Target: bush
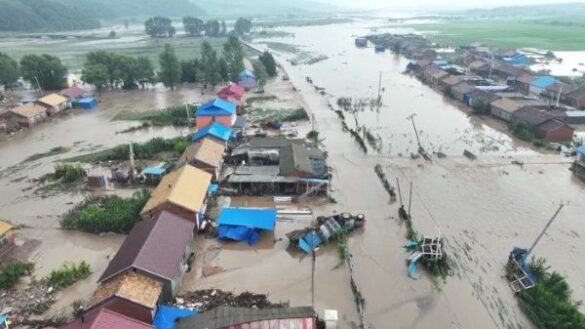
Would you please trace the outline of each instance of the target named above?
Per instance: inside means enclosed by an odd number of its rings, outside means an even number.
[[[53,271],[46,277],[43,280],[46,284],[53,287],[57,289],[61,289],[70,286],[80,280],[87,278],[91,274],[91,270],[90,266],[87,262],[83,261],[78,264],[74,263],[68,263],[64,264],[59,268]]]
[[[187,109],[184,105],[182,105],[156,110],[151,110],[144,112],[122,112],[115,116],[113,120],[126,121],[139,121],[148,122],[153,126],[184,126],[188,124],[187,115],[187,111],[192,114],[195,109],[195,105],[187,105]]]
[[[85,301],[81,299],[78,299],[74,300],[71,306],[72,308],[72,313],[74,318],[78,318],[79,317],[84,313],[84,309]]]
[[[490,114],[490,105],[483,99],[477,99],[479,100],[475,101],[472,107],[473,114],[474,113],[480,115]]]
[[[10,289],[17,285],[20,280],[21,276],[25,273],[26,267],[26,263],[19,261],[15,261],[7,263],[0,273],[0,288],[5,289]]]
[[[519,123],[513,123],[512,128],[514,136],[515,136],[521,140],[528,142],[532,142],[535,138],[535,137],[534,133],[524,126],[523,124]]]
[[[78,181],[86,176],[85,170],[78,165],[74,165],[66,163],[60,163],[55,165],[54,172],[54,179],[61,179],[65,183],[72,183]]]
[[[68,229],[76,229],[97,234],[105,232],[123,233],[127,234],[139,218],[142,209],[150,197],[150,193],[147,189],[134,193],[133,197],[125,199],[117,196],[112,196],[97,198],[89,198],[79,204],[64,215],[60,222],[61,227]]]

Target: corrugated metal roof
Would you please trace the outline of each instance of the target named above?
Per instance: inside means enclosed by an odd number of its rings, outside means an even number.
[[[531,86],[533,86],[539,88],[545,88],[548,86],[555,84],[557,81],[555,77],[551,76],[538,76],[531,82]]]
[[[78,98],[82,97],[85,93],[85,90],[77,86],[72,86],[74,87],[67,88],[63,90],[60,91],[59,94],[68,98]]]
[[[312,307],[296,307],[269,309],[260,309],[242,308],[223,306],[211,310],[200,314],[194,317],[180,319],[176,324],[176,329],[191,329],[195,328],[216,329],[225,328],[231,326],[249,323],[266,320],[291,319],[297,319],[310,318],[315,319],[316,313]],[[308,329],[315,329],[313,326]]]
[[[48,105],[49,106],[57,106],[66,103],[68,99],[60,95],[56,94],[51,94],[37,100],[37,102]]]
[[[196,110],[196,116],[211,116],[232,115],[236,110],[236,104],[225,100],[220,98],[216,98],[205,103],[203,104]]]
[[[231,136],[232,132],[230,128],[225,126],[217,122],[215,122],[210,125],[198,131],[193,137],[192,141],[195,142],[207,136],[212,136],[224,141],[228,141]]]
[[[274,230],[277,212],[275,209],[267,208],[223,208],[220,213],[216,221],[217,225],[230,225],[267,230]]]
[[[191,145],[186,149],[177,162],[176,168],[179,168],[195,160],[202,162],[214,168],[219,168],[223,159],[223,155],[225,151],[225,144],[212,138],[204,138]]]
[[[140,221],[135,224],[128,236],[97,282],[102,282],[110,279],[131,268],[137,268],[164,279],[171,280],[175,279],[178,275],[183,257],[187,246],[191,241],[195,223],[164,210],[156,219],[149,219]]]
[[[190,166],[186,166],[164,176],[157,188],[152,192],[151,197],[146,204],[141,213],[143,214],[165,202],[169,202],[194,212],[200,212],[207,193],[208,186],[211,181],[212,175],[200,169]]]
[[[239,73],[239,77],[242,78],[246,77],[250,77],[255,79],[256,78],[254,74],[249,70],[247,69],[245,69]]]
[[[83,319],[79,318],[58,328],[61,329],[78,329],[82,328],[87,329],[149,329],[155,328],[153,326],[120,314],[105,308],[97,308],[84,314]]]
[[[154,175],[163,175],[166,171],[166,167],[165,169],[164,165],[158,165],[160,166],[156,166],[148,167],[143,170],[143,174]]]

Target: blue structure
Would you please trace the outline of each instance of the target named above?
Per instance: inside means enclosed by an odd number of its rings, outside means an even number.
[[[163,165],[158,166],[148,167],[143,170],[143,174],[147,175],[160,176],[164,175],[166,172],[166,167],[165,169]]]
[[[214,99],[201,105],[195,112],[195,116],[208,116],[229,115],[233,115],[236,111],[236,104],[219,98]]]
[[[97,107],[98,104],[96,99],[94,98],[86,97],[88,98],[83,98],[77,101],[79,108],[86,109],[92,109],[96,107]]]
[[[532,64],[532,60],[530,58],[523,54],[516,53],[516,54],[510,57],[503,57],[502,59],[504,62],[513,66],[527,66],[531,64]]]
[[[247,90],[255,88],[258,88],[257,79],[254,74],[250,71],[246,69],[239,73],[239,79],[238,83],[239,85]]]
[[[434,66],[441,68],[445,67],[445,66],[449,65],[447,61],[445,60],[436,60],[432,62]]]
[[[385,52],[386,49],[385,46],[381,45],[377,45],[379,44],[375,45],[375,52],[377,53],[381,53]]]
[[[315,231],[310,231],[305,235],[301,238],[299,240],[298,245],[300,249],[306,253],[311,253],[312,250],[315,250],[319,248],[323,243],[323,242],[319,236]]]
[[[196,142],[201,139],[207,136],[211,136],[226,142],[228,141],[232,134],[232,130],[230,128],[223,125],[217,122],[215,122],[210,125],[198,131],[192,138],[192,142]]]
[[[212,194],[217,192],[219,187],[218,184],[209,184],[208,189],[208,193],[211,193]]]
[[[153,326],[157,329],[174,329],[176,320],[183,318],[195,316],[198,314],[195,310],[185,309],[181,309],[164,305],[160,306],[153,322]]]
[[[259,238],[259,230],[264,230],[273,231],[275,226],[277,210],[268,208],[223,208],[216,221],[218,225],[218,238],[223,239],[227,239],[235,241],[247,241],[248,245],[253,245]]]
[[[551,85],[555,84],[557,81],[555,77],[551,76],[538,76],[531,82],[531,87],[535,88],[539,90],[542,90]]]
[[[355,39],[355,46],[363,48],[368,46],[368,40],[364,37],[359,37]]]

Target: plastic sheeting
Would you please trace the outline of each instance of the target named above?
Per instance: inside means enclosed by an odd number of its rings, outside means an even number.
[[[194,316],[198,313],[194,310],[186,309],[181,309],[173,307],[162,305],[159,309],[154,320],[153,324],[156,329],[174,329],[176,320],[182,318]]]
[[[248,245],[252,245],[256,243],[259,238],[259,234],[255,229],[242,226],[228,225],[219,225],[218,230],[218,238],[223,239],[227,239],[235,241],[247,241]]]

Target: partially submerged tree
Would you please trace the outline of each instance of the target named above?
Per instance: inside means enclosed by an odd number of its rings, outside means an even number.
[[[234,36],[230,36],[226,43],[224,45],[224,57],[227,63],[229,75],[229,79],[232,81],[237,81],[239,73],[244,69],[244,62],[243,64],[244,56],[244,51],[242,46],[238,38]]]
[[[182,19],[184,27],[186,34],[192,37],[195,36],[199,36],[202,34],[204,25],[204,21],[198,18],[194,17],[184,17],[183,20]]]
[[[145,33],[154,38],[155,37],[165,37],[163,36],[173,37],[176,32],[175,28],[172,26],[172,22],[170,18],[166,17],[158,16],[149,18],[144,24],[145,26]]]
[[[174,89],[176,85],[180,83],[181,73],[181,67],[178,59],[176,55],[173,47],[169,44],[165,44],[165,47],[163,51],[159,56],[159,62],[161,69],[159,73],[159,80],[167,87]]]
[[[203,81],[207,84],[211,84],[213,87],[217,84],[220,78],[219,71],[219,66],[217,57],[217,53],[207,41],[202,43],[201,57],[200,61],[203,72]]]
[[[273,56],[269,51],[265,51],[264,53],[259,56],[259,59],[265,67],[266,71],[270,77],[275,77],[277,74],[277,69],[275,60]]]
[[[6,54],[0,52],[0,85],[5,85],[5,89],[8,84],[15,82],[19,77],[19,71],[18,62],[10,57]]]
[[[264,66],[260,61],[256,60],[253,63],[254,73],[257,79],[259,90],[263,90],[268,78],[268,75]]]
[[[250,19],[244,18],[238,18],[238,19],[235,24],[234,31],[239,35],[243,35],[250,32],[252,28],[252,23]]]
[[[210,20],[204,23],[204,32],[205,30],[207,36],[214,37],[220,36],[221,28],[219,21],[215,20]]]
[[[38,85],[45,90],[53,90],[62,88],[65,81],[66,68],[57,57],[45,54],[40,55],[27,55],[22,58],[20,63],[22,75],[24,79],[30,82],[34,85]]]

